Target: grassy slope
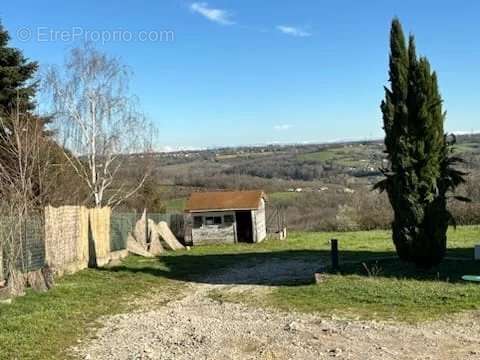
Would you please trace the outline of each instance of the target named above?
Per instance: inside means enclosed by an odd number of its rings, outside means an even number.
[[[384,231],[345,233],[298,233],[290,234],[288,241],[268,241],[255,245],[242,244],[200,247],[163,256],[159,259],[146,259],[131,257],[120,267],[108,270],[86,270],[61,280],[53,291],[43,294],[28,293],[25,297],[16,299],[12,305],[0,305],[0,358],[39,359],[65,358],[64,349],[75,344],[76,340],[87,335],[100,316],[123,312],[133,307],[130,300],[153,296],[161,301],[178,296],[183,288],[177,280],[194,280],[196,275],[220,269],[241,261],[261,262],[273,258],[289,260],[295,258],[327,264],[329,257],[329,238],[339,238],[343,275],[332,274],[323,285],[305,284],[280,284],[265,298],[259,299],[264,305],[289,310],[309,311],[341,314],[354,317],[386,319],[417,320],[428,319],[463,310],[480,308],[480,285],[459,282],[460,276],[465,273],[480,273],[480,264],[466,260],[471,258],[473,245],[479,241],[480,227],[462,227],[449,233],[450,256],[467,259],[462,261],[447,260],[441,266],[427,273],[420,273],[393,260],[378,264],[382,271],[378,277],[367,277],[363,268],[347,261],[367,261],[372,258],[394,255],[389,233]],[[236,301],[253,301],[243,298]]]

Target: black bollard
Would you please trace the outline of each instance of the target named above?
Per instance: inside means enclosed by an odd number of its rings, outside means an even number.
[[[331,262],[332,270],[334,271],[338,271],[339,269],[339,259],[338,244],[338,240],[336,239],[332,239],[331,242]]]

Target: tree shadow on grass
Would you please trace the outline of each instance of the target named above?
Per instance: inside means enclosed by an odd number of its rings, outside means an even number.
[[[117,267],[109,268],[108,271],[144,273],[176,280],[210,284],[227,285],[235,284],[240,285],[256,285],[297,286],[310,284],[314,283],[314,273],[320,270],[333,275],[355,275],[363,277],[376,276],[385,278],[412,279],[423,281],[437,281],[457,283],[463,283],[462,276],[466,274],[480,274],[480,263],[472,260],[472,249],[458,248],[449,250],[447,257],[440,265],[427,271],[417,269],[412,265],[401,262],[394,252],[348,251],[340,251],[340,270],[333,272],[330,268],[330,252],[326,250],[290,250],[286,251],[215,254],[197,254],[193,252],[183,252],[162,256],[156,259],[145,260],[137,258]]]
[[[366,261],[359,263],[350,263],[344,264],[341,268],[342,275],[352,275],[371,276],[387,278],[408,279],[422,281],[437,281],[455,283],[467,283],[461,279],[463,275],[480,275],[480,263],[471,259],[447,256],[439,265],[427,270],[417,268],[415,265],[403,262],[397,258]]]

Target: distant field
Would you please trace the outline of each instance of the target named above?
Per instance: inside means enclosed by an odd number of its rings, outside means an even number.
[[[253,158],[269,156],[276,155],[281,155],[286,153],[284,152],[279,152],[266,151],[262,152],[250,152],[234,154],[227,154],[217,155],[215,158],[218,160],[229,160],[239,158]]]
[[[381,151],[377,148],[373,148],[370,146],[352,145],[347,147],[335,148],[328,148],[320,151],[301,154],[297,156],[297,159],[301,161],[328,162],[336,163],[340,165],[353,167],[367,164],[372,161],[368,160],[372,154],[376,152],[379,156]],[[464,142],[460,142],[455,145],[455,152],[460,153],[480,153],[480,144],[477,142],[470,142],[466,141]]]
[[[275,201],[286,201],[294,199],[302,194],[303,193],[291,192],[275,192],[277,193],[273,193],[267,194],[267,196],[268,200]]]
[[[178,199],[174,199],[166,201],[166,204],[167,212],[183,212],[184,208],[185,210],[187,198],[180,198]]]
[[[371,161],[369,159],[369,155],[365,148],[363,148],[359,146],[340,148],[333,148],[311,153],[300,154],[297,158],[301,161],[326,162],[330,162],[349,167],[356,167],[364,165],[368,165]]]
[[[480,152],[480,145],[479,143],[471,142],[466,142],[462,143],[457,143],[455,146],[455,151],[458,153],[465,153]]]
[[[355,188],[369,188],[379,180],[381,175],[378,169],[382,167],[385,156],[383,141],[364,141],[360,142],[321,144],[281,145],[203,150],[186,153],[181,152],[177,153],[158,155],[155,161],[155,174],[151,181],[171,186],[164,189],[161,199],[178,199],[187,197],[191,192],[212,189],[256,189],[261,188],[269,192],[285,191],[290,188],[308,188],[315,189],[328,184],[355,184]],[[480,135],[473,136],[459,136],[455,151],[468,162],[468,172],[475,175],[480,171]],[[169,212],[183,209],[183,200],[168,201]],[[296,195],[277,195],[281,198],[292,197]]]
[[[333,159],[337,157],[337,152],[332,149],[333,150],[323,150],[318,152],[308,153],[300,155],[297,157],[299,160],[308,161],[318,161],[323,162],[328,161]]]

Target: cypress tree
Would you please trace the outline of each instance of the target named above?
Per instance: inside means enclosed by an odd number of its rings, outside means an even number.
[[[390,89],[385,88],[385,98],[381,105],[384,125],[386,150],[389,166],[381,170],[386,177],[374,187],[387,191],[394,213],[394,219],[392,225],[393,240],[399,257],[403,260],[415,263],[419,267],[427,268],[440,263],[446,252],[446,234],[449,223],[453,220],[447,209],[447,194],[464,181],[462,172],[455,170],[452,166],[462,160],[451,156],[455,139],[450,142],[444,132],[445,114],[442,109],[442,99],[439,91],[436,73],[432,71],[428,60],[424,57],[417,58],[414,39],[411,35],[407,46],[401,25],[398,19],[394,19],[391,26],[389,73]]]

